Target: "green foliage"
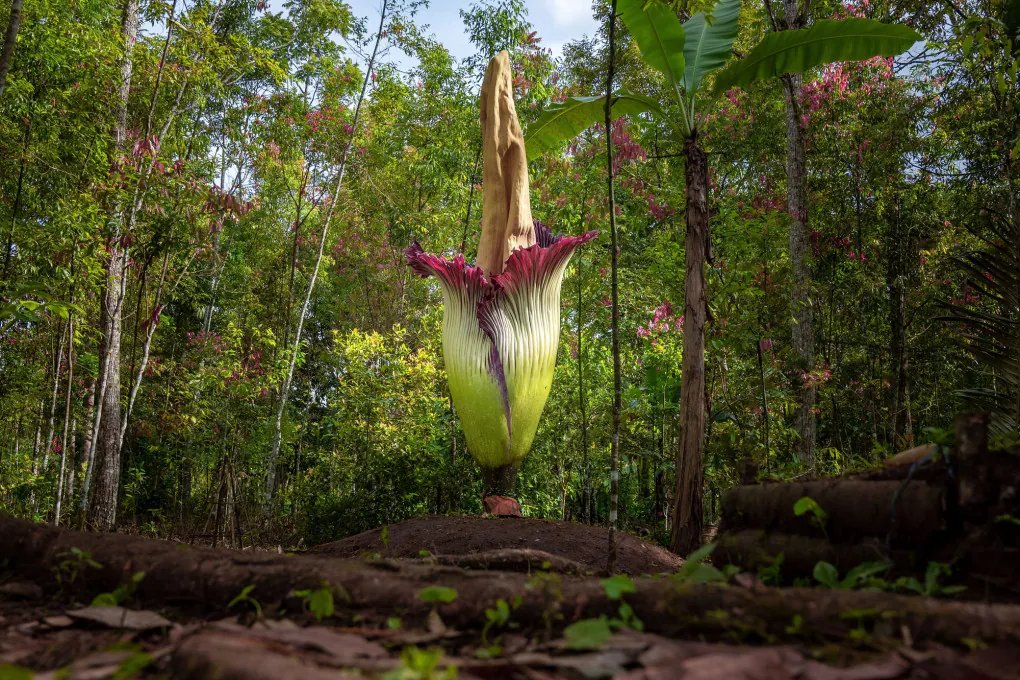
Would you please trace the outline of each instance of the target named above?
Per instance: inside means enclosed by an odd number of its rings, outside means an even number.
[[[605,591],[607,597],[612,600],[621,600],[624,593],[636,593],[636,586],[630,577],[624,574],[618,574],[600,581]]]
[[[243,588],[240,593],[231,600],[227,605],[228,609],[232,609],[236,605],[244,603],[250,604],[255,611],[257,618],[262,618],[262,608],[260,603],[254,598],[249,595],[255,589],[255,585],[248,585]]]
[[[94,598],[91,604],[93,606],[117,606],[126,601],[133,595],[138,586],[145,577],[145,571],[140,571],[134,573],[128,582],[117,587],[114,591],[107,593],[101,593]]]
[[[596,619],[587,619],[575,622],[564,629],[567,649],[582,650],[591,650],[600,648],[612,635],[609,620],[603,616]]]
[[[815,500],[809,497],[805,496],[796,501],[793,508],[795,516],[801,516],[810,512],[810,518],[811,524],[827,535],[826,527],[828,516],[824,509],[821,508]]]
[[[949,565],[931,560],[927,566],[923,583],[918,581],[915,577],[901,577],[892,584],[892,588],[912,592],[927,597],[936,597],[957,594],[967,589],[962,585],[943,586],[938,583],[941,577],[950,575],[951,571]]]
[[[561,103],[549,106],[535,121],[528,126],[525,142],[529,161],[539,158],[542,154],[556,149],[566,140],[572,139],[595,123],[604,120],[605,96],[592,96],[590,97],[573,97]],[[623,116],[637,117],[645,113],[651,113],[663,120],[667,119],[666,115],[654,100],[645,96],[621,92],[613,94],[611,114],[613,119]]]
[[[760,569],[758,575],[763,584],[771,586],[778,586],[782,584],[781,567],[785,559],[785,554],[781,552],[776,555],[768,566]]]
[[[71,547],[69,551],[57,555],[59,562],[51,569],[59,586],[74,584],[79,575],[85,568],[102,569],[102,565],[93,559],[90,552],[82,550],[76,547]]]
[[[850,569],[844,578],[840,580],[837,568],[829,562],[819,561],[814,568],[813,573],[814,579],[827,588],[833,589],[850,590],[869,584],[875,575],[887,571],[890,567],[886,562],[867,562]]]
[[[341,598],[349,601],[349,597],[343,589],[325,582],[322,587],[315,589],[306,589],[294,591],[294,595],[301,598],[303,607],[314,615],[317,621],[321,622],[323,618],[327,618],[335,614],[334,592],[338,592]]]
[[[685,46],[685,35],[684,30],[672,9],[659,0],[618,0],[617,7],[620,17],[627,27],[633,39],[637,44],[645,62],[665,76],[679,99],[679,88],[684,76],[685,68],[684,50]]]
[[[457,667],[452,664],[440,669],[439,665],[443,657],[443,650],[438,648],[423,650],[415,646],[410,646],[403,649],[400,657],[401,665],[395,669],[387,672],[381,676],[385,680],[455,680],[457,676]]]
[[[0,666],[0,680],[32,680],[36,675],[29,669],[9,664],[3,663]]]
[[[726,574],[707,562],[708,559],[716,547],[714,544],[707,544],[686,557],[682,566],[671,578],[681,586],[711,583],[724,583],[728,578]]]
[[[703,77],[723,66],[732,55],[732,46],[738,34],[738,20],[742,0],[719,0],[711,11],[701,11],[694,14],[682,27],[686,37],[683,48],[686,65],[684,75],[684,89],[689,99],[699,90]]]
[[[714,87],[715,92],[720,93],[735,87],[747,87],[756,82],[788,73],[802,73],[814,67],[838,61],[861,60],[877,56],[893,56],[905,51],[923,38],[913,29],[900,24],[887,24],[864,18],[852,18],[843,20],[819,20],[807,28],[769,33],[743,58],[731,64],[717,74]]]
[[[451,603],[456,600],[458,595],[456,590],[451,588],[440,586],[429,586],[419,590],[418,596],[421,601],[432,604],[446,604]]]
[[[954,324],[963,347],[997,378],[992,388],[964,389],[961,394],[979,408],[989,410],[996,415],[994,425],[999,433],[1015,432],[1020,425],[1020,241],[1020,223],[989,219],[985,225],[971,227],[971,231],[981,244],[980,248],[959,256],[958,262],[969,287],[988,303],[979,308],[964,304],[947,304],[949,312],[943,319]]]

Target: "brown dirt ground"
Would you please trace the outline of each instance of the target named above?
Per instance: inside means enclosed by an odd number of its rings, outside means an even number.
[[[438,557],[492,555],[497,551],[526,551],[543,553],[567,560],[580,566],[582,570],[597,573],[605,570],[608,528],[554,520],[444,516],[418,517],[386,528],[389,542],[383,542],[383,528],[378,528],[337,541],[313,547],[307,552],[320,556],[346,558],[377,554],[387,558],[419,558],[423,549]],[[673,573],[682,565],[682,559],[660,547],[623,532],[618,532],[618,570],[631,575]],[[540,554],[535,569],[544,561]],[[508,568],[506,561],[500,561],[501,568]]]
[[[447,677],[423,672],[420,649],[432,649],[436,667],[456,666],[463,680],[498,678],[528,680],[604,678],[710,680],[1015,680],[1020,676],[1020,607],[951,602],[881,593],[767,588],[751,577],[723,586],[684,584],[662,578],[637,578],[625,601],[644,623],[642,631],[621,629],[595,649],[577,650],[568,642],[567,625],[616,615],[621,602],[610,598],[597,577],[455,568],[438,560],[443,548],[478,549],[497,563],[536,559],[540,552],[568,565],[600,554],[602,544],[587,534],[590,528],[558,522],[425,518],[388,528],[390,550],[418,551],[422,535],[430,537],[437,556],[423,560],[340,558],[326,550],[302,556],[203,548],[125,535],[74,532],[0,516],[0,679],[33,677],[4,664],[33,669],[36,680],[128,678],[187,678],[197,680],[338,680],[357,677],[381,680],[392,670],[404,677]],[[122,605],[149,623],[130,628],[126,614],[81,616],[94,595],[121,587],[141,571],[146,573]],[[516,524],[520,537],[541,538],[544,530],[559,538],[535,548],[478,539],[479,528],[496,527],[511,537]],[[322,588],[334,593],[335,611],[317,622],[298,590]],[[496,599],[513,603],[505,624],[482,628]],[[437,584],[454,590],[456,599],[437,605],[424,601],[424,589]],[[377,546],[363,536],[361,542],[346,539],[348,554]],[[589,553],[557,555],[548,550],[587,544]],[[92,564],[75,559],[72,547],[91,556]],[[73,584],[55,576],[77,574]]]

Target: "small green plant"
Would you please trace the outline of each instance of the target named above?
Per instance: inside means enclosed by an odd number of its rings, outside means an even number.
[[[52,570],[59,585],[66,585],[73,584],[81,572],[87,567],[99,570],[103,568],[101,564],[91,558],[91,553],[72,546],[68,552],[60,553],[57,557],[62,559]]]
[[[633,608],[624,600],[623,595],[627,593],[636,593],[636,584],[626,575],[620,574],[602,580],[601,583],[609,600],[620,600],[619,619],[610,619],[609,624],[612,629],[628,628],[638,631],[643,631],[643,622],[634,615]]]
[[[430,586],[420,590],[418,594],[420,599],[424,602],[436,605],[452,603],[458,596],[456,589],[440,586]]]
[[[820,529],[827,539],[827,531],[826,526],[828,517],[826,512],[821,508],[815,500],[808,496],[804,496],[795,503],[793,508],[795,516],[800,516],[811,513],[810,521],[812,525]]]
[[[338,591],[343,599],[349,600],[342,588],[329,583],[324,582],[322,587],[315,589],[296,590],[293,595],[302,598],[303,608],[313,614],[317,621],[321,622],[323,618],[328,618],[335,613],[334,593]]]
[[[729,564],[722,572],[707,561],[707,559],[715,549],[715,544],[708,544],[697,550],[686,557],[684,563],[680,568],[671,578],[677,583],[682,586],[707,583],[725,583],[739,569]]]
[[[381,532],[381,541],[384,546],[389,546],[389,536],[388,525],[383,525]]]
[[[567,649],[578,650],[591,650],[600,648],[612,635],[612,631],[609,620],[604,615],[596,619],[585,619],[572,624],[564,629]]]
[[[553,619],[562,620],[563,616],[560,609],[565,599],[562,590],[562,580],[559,574],[545,571],[538,571],[533,573],[528,580],[525,587],[529,591],[540,591],[544,600],[544,606],[542,615],[545,626],[545,636],[547,640],[551,637]]]
[[[130,581],[117,587],[114,591],[100,594],[95,597],[90,605],[94,606],[117,606],[129,599],[134,593],[138,585],[145,577],[145,571],[140,571],[133,574]]]
[[[849,631],[849,637],[856,642],[862,642],[866,641],[870,638],[870,634],[864,626],[865,619],[873,619],[880,613],[875,609],[858,609],[856,610],[849,610],[841,613],[840,618],[845,619],[856,620],[857,626]]]
[[[938,582],[941,577],[950,575],[950,566],[940,562],[930,561],[927,566],[923,584],[914,577],[901,577],[892,584],[895,589],[909,591],[927,597],[935,597],[955,594],[966,590],[966,586],[955,585],[951,586],[941,586]]]
[[[402,620],[398,617],[389,617],[386,622],[387,629],[392,630],[400,630],[402,626]]]
[[[401,653],[401,665],[381,676],[383,680],[455,680],[457,676],[457,667],[451,664],[440,670],[439,665],[443,657],[443,651],[439,649],[433,649],[423,650],[415,646],[404,647]]]
[[[785,558],[784,552],[780,552],[773,559],[769,566],[761,568],[758,574],[763,584],[770,586],[777,586],[781,585],[781,575],[780,570]]]
[[[485,609],[486,623],[482,631],[482,641],[485,648],[479,651],[479,656],[486,658],[492,658],[498,656],[503,652],[500,645],[501,635],[490,640],[488,636],[493,628],[516,627],[510,620],[511,612],[516,610],[522,602],[521,596],[515,596],[510,603],[501,598],[497,599],[495,608],[489,608]]]
[[[256,599],[251,597],[250,594],[254,589],[255,585],[249,585],[244,587],[240,593],[228,603],[228,609],[232,609],[235,605],[247,602],[256,610],[256,615],[260,620],[262,617],[262,608],[260,604]]]
[[[1020,526],[1020,519],[1012,515],[1013,514],[1002,514],[996,517],[995,519],[995,523],[1010,524],[1017,526]]]
[[[867,562],[852,568],[843,579],[840,579],[838,569],[830,563],[825,561],[820,561],[814,567],[813,574],[814,578],[825,587],[832,589],[848,590],[855,589],[863,585],[870,585],[870,580],[876,575],[889,569],[889,564],[882,562]]]
[[[803,630],[804,621],[803,616],[799,614],[795,614],[790,625],[785,627],[786,632],[791,635],[799,635]]]

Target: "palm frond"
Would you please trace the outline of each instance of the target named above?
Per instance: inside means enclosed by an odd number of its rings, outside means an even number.
[[[974,407],[991,412],[997,430],[1015,430],[1020,424],[1020,219],[994,221],[981,227],[969,227],[969,231],[983,243],[981,248],[962,255],[957,259],[965,278],[965,287],[975,292],[981,299],[978,307],[946,302],[942,305],[948,311],[941,319],[952,324],[957,333],[957,341],[980,364],[992,372],[993,378],[991,387],[962,390],[957,394]]]

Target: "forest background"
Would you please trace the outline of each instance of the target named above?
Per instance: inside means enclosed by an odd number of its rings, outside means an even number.
[[[440,292],[406,268],[401,251],[415,238],[430,252],[474,258],[481,212],[478,89],[489,56],[507,48],[514,65],[517,104],[525,129],[551,102],[604,92],[607,55],[604,34],[568,41],[555,59],[519,0],[477,1],[460,12],[475,54],[457,61],[415,17],[422,2],[388,2],[383,16],[359,17],[339,0],[0,0],[0,20],[10,16],[0,70],[0,509],[36,520],[246,545],[273,540],[323,541],[424,513],[480,513],[480,478],[465,446],[442,370]],[[807,152],[810,287],[799,301],[791,272],[783,84],[778,80],[722,94],[698,123],[709,163],[713,254],[707,273],[705,508],[709,521],[748,456],[771,478],[861,469],[915,442],[943,439],[956,411],[981,405],[1002,411],[1004,429],[1015,424],[1020,357],[1017,292],[997,292],[1010,272],[974,271],[965,254],[983,247],[1020,266],[1020,116],[1016,50],[1020,3],[997,0],[854,0],[809,3],[813,20],[859,16],[911,25],[925,40],[900,57],[830,65],[807,75],[797,104]],[[681,149],[659,122],[621,117],[612,126],[619,249],[622,370],[620,521],[625,528],[665,541],[672,508],[682,359],[684,280],[684,170]],[[560,151],[531,162],[533,213],[557,233],[604,232],[576,255],[564,283],[560,354],[552,390],[532,453],[521,470],[518,496],[526,515],[603,523],[608,519],[612,383],[605,127],[595,126]],[[614,68],[620,86],[665,102],[668,83],[645,63],[621,26]],[[990,357],[968,339],[966,316],[1000,319],[1015,340]],[[771,29],[768,2],[744,1],[735,53],[743,54]],[[813,309],[814,360],[806,362],[791,346],[799,305]],[[692,0],[671,3],[682,20],[709,4]],[[813,433],[794,414],[810,393]],[[593,17],[605,26],[608,3],[593,3]]]

